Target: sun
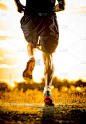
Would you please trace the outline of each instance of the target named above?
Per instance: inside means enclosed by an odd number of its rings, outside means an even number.
[[[14,87],[15,87],[15,84],[13,82],[11,86]]]

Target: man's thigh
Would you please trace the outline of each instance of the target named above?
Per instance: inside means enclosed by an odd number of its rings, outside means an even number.
[[[56,49],[58,44],[59,36],[59,32],[57,20],[55,16],[53,15],[54,16],[47,17],[44,21],[44,23],[43,23],[45,27],[41,33],[40,36],[40,44],[42,48],[43,52],[50,53],[56,52],[55,51]]]

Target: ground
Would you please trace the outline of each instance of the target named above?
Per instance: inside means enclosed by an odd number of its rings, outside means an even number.
[[[75,103],[71,104],[60,104],[62,103],[55,104],[55,106],[54,107],[44,106],[44,104],[38,103],[30,103],[32,104],[28,103],[5,103],[1,102],[0,105],[0,124],[86,124],[86,119],[85,121],[86,115],[86,105],[84,104],[79,104]]]
[[[43,97],[43,92],[36,89],[33,90],[29,89],[28,88],[25,92],[22,88],[18,90],[18,88],[17,88],[10,90],[6,90],[2,92],[0,90],[0,124],[86,124],[86,87],[83,88],[77,87],[72,86],[72,90],[71,88],[63,87],[59,92],[57,88],[52,89],[52,95],[55,105],[54,107],[44,106]]]

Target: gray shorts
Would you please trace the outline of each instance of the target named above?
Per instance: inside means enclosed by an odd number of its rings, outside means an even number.
[[[40,37],[40,38],[39,42],[43,52],[50,53],[56,52],[55,51],[56,47],[57,48],[59,37],[58,23],[57,22],[56,15],[55,13],[49,14],[46,16],[39,16],[35,14],[26,13],[21,19],[20,21],[22,30],[23,30],[24,36],[27,42],[31,43],[33,48],[36,48],[36,44],[37,46],[39,35]]]

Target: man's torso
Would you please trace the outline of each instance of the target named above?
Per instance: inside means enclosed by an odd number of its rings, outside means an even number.
[[[26,0],[26,6],[28,10],[28,11],[32,12],[43,13],[47,13],[53,11],[55,11],[55,1],[57,0]]]

